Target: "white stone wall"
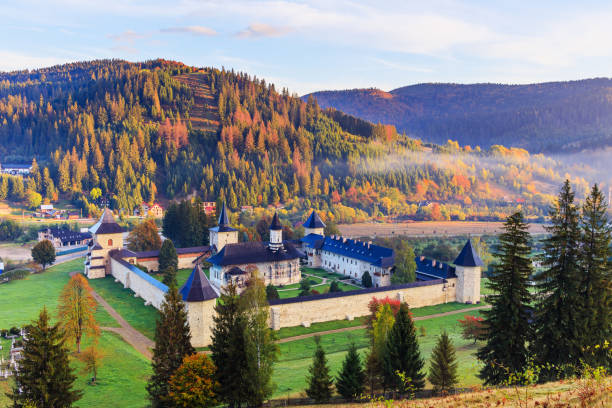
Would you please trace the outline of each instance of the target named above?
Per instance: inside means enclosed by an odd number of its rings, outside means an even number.
[[[464,303],[476,303],[480,302],[480,293],[481,271],[481,267],[468,267],[456,266],[457,282],[457,302]]]
[[[212,318],[215,314],[214,307],[216,303],[216,299],[199,302],[187,302],[188,321],[189,323],[191,334],[191,342],[193,347],[205,347],[211,344],[212,329],[214,324]]]
[[[363,273],[367,271],[371,275],[374,286],[387,286],[389,281],[390,268],[386,268],[374,267],[371,263],[341,255],[336,254],[330,251],[322,250],[321,255],[320,267],[332,271],[345,275],[347,275],[357,280],[361,280]],[[376,276],[375,273],[378,273],[382,276]]]
[[[227,244],[238,243],[238,231],[218,232],[214,231],[210,231],[209,236],[210,246],[216,246],[217,251],[219,251]]]
[[[145,304],[154,306],[155,308],[160,309],[167,291],[167,287],[141,271],[136,271],[132,269],[137,267],[131,265],[124,261],[119,261],[111,257],[110,259],[112,274],[116,281],[121,282],[125,288],[131,289],[136,297],[139,297],[145,300]]]

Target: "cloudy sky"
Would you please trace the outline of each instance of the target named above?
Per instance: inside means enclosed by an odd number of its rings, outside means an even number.
[[[189,65],[233,68],[258,76],[300,94],[318,90],[375,87],[386,90],[421,82],[483,82],[524,83],[585,78],[612,75],[612,3],[589,1],[573,2],[534,0],[493,1],[487,0],[463,2],[451,0],[356,1],[316,0],[293,1],[223,0],[186,0],[170,1],[148,0],[0,0],[0,71],[33,68],[66,62],[102,58],[119,58],[138,61],[160,57],[182,61]]]

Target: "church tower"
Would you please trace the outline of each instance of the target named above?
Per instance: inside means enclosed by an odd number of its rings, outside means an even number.
[[[269,248],[273,251],[277,251],[282,248],[283,244],[282,235],[282,226],[278,217],[278,213],[275,213],[270,228],[270,235]]]
[[[457,302],[464,303],[480,303],[481,267],[483,263],[478,254],[472,245],[469,239],[454,262],[456,269],[457,280],[456,295]]]
[[[114,250],[118,250],[123,249],[124,244],[123,239],[124,229],[116,221],[110,209],[106,208],[98,222],[89,229],[94,238],[90,242],[87,257],[85,263],[85,275],[90,279],[102,278],[111,273],[110,266],[110,257],[109,253]]]
[[[318,216],[317,212],[313,210],[311,214],[307,220],[302,224],[305,230],[304,235],[307,236],[310,234],[315,234],[319,235],[324,236],[324,231],[325,225],[322,221],[320,217]]]
[[[218,226],[209,229],[209,242],[211,247],[215,247],[216,251],[220,251],[226,244],[238,243],[238,231],[230,226],[229,218],[225,203],[224,202],[218,221]]]

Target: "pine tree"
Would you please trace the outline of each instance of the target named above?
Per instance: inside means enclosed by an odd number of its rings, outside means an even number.
[[[610,366],[609,354],[601,346],[612,338],[612,262],[612,251],[611,247],[612,237],[612,232],[607,215],[607,204],[599,187],[595,183],[582,208],[580,266],[582,277],[580,284],[580,293],[582,298],[581,317],[583,338],[581,343],[588,351],[584,357],[588,363],[594,366],[605,364]]]
[[[274,385],[271,380],[274,364],[278,357],[278,347],[275,342],[275,334],[268,327],[269,307],[266,297],[266,288],[263,281],[253,277],[248,282],[248,286],[242,293],[240,297],[241,306],[246,319],[246,329],[244,333],[246,346],[247,366],[248,372],[242,383],[247,387],[248,406],[261,406],[266,399],[270,397],[274,389]]]
[[[361,282],[362,286],[366,288],[369,288],[373,286],[372,279],[372,278],[368,271],[365,271],[362,275]]]
[[[171,265],[165,268],[162,272],[163,277],[162,279],[162,283],[169,287],[172,286],[177,286],[177,281],[176,279],[177,275],[177,271],[175,267]]]
[[[528,226],[524,221],[522,213],[518,212],[508,218],[504,225],[504,231],[499,237],[498,249],[494,256],[500,261],[492,266],[492,271],[489,281],[489,286],[493,292],[487,299],[492,305],[491,309],[483,312],[486,344],[478,351],[478,357],[484,364],[480,372],[480,376],[487,385],[498,385],[503,383],[507,378],[508,373],[522,372],[528,357],[528,343],[532,338],[533,333],[529,321],[532,313],[530,305],[532,297],[528,290],[528,281],[532,273],[530,236],[528,230]]]
[[[166,239],[162,244],[159,254],[158,265],[159,263],[158,270],[165,275],[167,274],[167,268],[172,267],[176,273],[176,271],[178,268],[178,257],[177,252],[173,243],[171,239]]]
[[[225,289],[215,307],[214,325],[212,337],[212,343],[210,347],[212,353],[211,357],[217,368],[216,379],[219,384],[217,394],[219,400],[231,406],[237,406],[249,400],[248,388],[244,386],[243,381],[249,373],[247,358],[245,333],[247,322],[242,309],[235,285],[229,283]]]
[[[277,288],[270,284],[266,286],[266,292],[267,300],[270,301],[270,300],[279,299],[279,294]]]
[[[432,352],[430,371],[428,377],[429,382],[433,385],[435,393],[447,393],[453,389],[458,382],[457,375],[457,365],[455,349],[445,330],[440,336]]]
[[[533,344],[533,353],[541,364],[554,365],[558,371],[565,366],[578,366],[582,354],[580,342],[581,334],[580,310],[581,298],[579,292],[579,286],[581,279],[579,267],[579,251],[580,233],[578,221],[578,210],[574,203],[574,195],[570,183],[566,180],[556,202],[550,211],[551,226],[546,228],[550,236],[544,240],[544,253],[541,260],[543,271],[535,276],[538,292],[536,297],[534,325],[536,334]],[[555,378],[563,374],[548,370],[542,374],[540,378]]]
[[[329,370],[325,353],[321,345],[319,336],[315,336],[314,340],[316,344],[316,348],[312,364],[309,368],[308,387],[306,390],[306,394],[317,403],[327,402],[331,399],[333,382]]]
[[[336,380],[336,388],[339,394],[343,396],[346,400],[353,400],[357,398],[362,394],[364,387],[365,375],[360,357],[354,344],[352,342],[343,362],[342,368]]]
[[[76,378],[70,367],[68,351],[64,344],[63,334],[58,324],[50,326],[48,311],[44,307],[39,316],[29,327],[27,336],[24,340],[24,346],[22,354],[22,359],[18,361],[18,369],[15,373],[15,388],[10,396],[16,407],[22,407],[28,403],[33,403],[38,407],[51,407],[64,408],[69,407],[81,398],[82,392],[73,389],[73,384]]]
[[[385,387],[404,393],[409,389],[416,390],[421,390],[424,386],[424,375],[422,371],[424,362],[420,354],[415,327],[406,304],[402,304],[395,318],[395,322],[388,336],[383,353],[382,368]],[[402,374],[408,383],[404,383],[398,374]]]
[[[186,309],[176,286],[171,286],[168,291],[162,304],[159,316],[156,323],[155,342],[152,363],[153,373],[147,386],[150,400],[154,408],[170,406],[168,399],[168,387],[170,379],[178,367],[182,364],[184,357],[194,354],[195,350],[191,344],[191,338]]]

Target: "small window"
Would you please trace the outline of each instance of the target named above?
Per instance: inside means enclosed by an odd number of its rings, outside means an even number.
[[[108,246],[112,246],[113,245],[113,241],[114,240],[110,239],[108,241]]]

